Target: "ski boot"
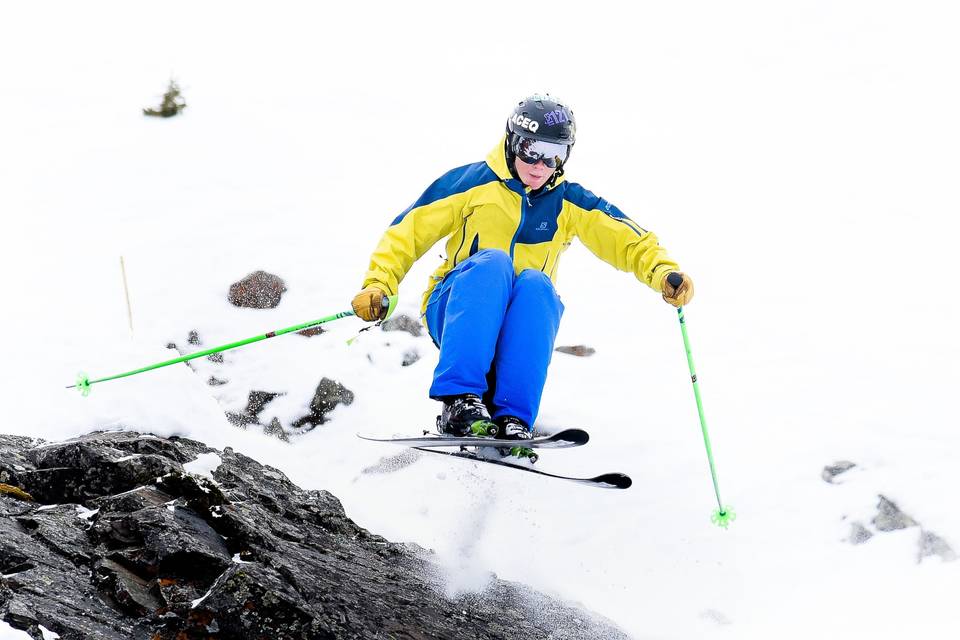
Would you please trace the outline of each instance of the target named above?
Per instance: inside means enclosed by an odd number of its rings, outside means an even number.
[[[498,428],[496,438],[500,439],[517,441],[517,446],[508,447],[498,447],[497,450],[505,457],[509,456],[528,460],[532,463],[536,463],[539,458],[538,454],[531,448],[522,446],[522,441],[532,439],[534,433],[520,420],[513,416],[501,416],[493,420]]]
[[[494,437],[498,431],[498,426],[491,420],[488,410],[477,395],[470,394],[455,396],[445,397],[442,414],[437,417],[437,429],[442,435],[479,437]]]

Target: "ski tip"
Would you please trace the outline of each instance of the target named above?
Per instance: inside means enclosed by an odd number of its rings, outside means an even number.
[[[629,489],[632,485],[632,479],[627,475],[620,473],[608,473],[596,477],[591,480],[604,488],[619,489]]]
[[[551,435],[550,438],[558,442],[569,443],[574,446],[580,446],[584,445],[588,442],[590,437],[587,431],[580,429],[566,429]]]

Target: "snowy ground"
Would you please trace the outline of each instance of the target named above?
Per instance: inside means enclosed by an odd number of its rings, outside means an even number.
[[[462,15],[446,4],[318,8],[217,3],[8,5],[0,9],[2,148],[0,178],[4,419],[0,431],[59,439],[100,428],[135,428],[233,447],[281,469],[302,487],[332,490],[358,523],[393,540],[418,542],[446,559],[450,593],[482,587],[488,571],[586,604],[641,638],[846,638],[943,637],[960,622],[954,602],[960,563],[918,558],[920,527],[878,534],[861,546],[847,543],[854,520],[870,526],[880,493],[960,551],[960,515],[950,500],[960,481],[958,423],[949,398],[959,382],[951,366],[959,355],[956,248],[960,131],[958,9],[950,2],[814,2],[796,6],[761,2],[644,4],[622,14],[602,3],[491,4]],[[197,329],[206,348],[346,310],[381,231],[442,171],[483,158],[497,140],[511,103],[534,90],[550,90],[575,106],[580,135],[567,175],[616,203],[660,239],[697,283],[697,296],[686,312],[724,497],[740,516],[727,532],[708,522],[714,499],[675,314],[658,296],[574,246],[562,263],[558,285],[567,309],[558,343],[592,345],[595,357],[555,357],[540,419],[544,426],[586,426],[594,437],[585,449],[545,453],[539,467],[578,475],[623,470],[636,480],[628,492],[603,492],[432,457],[389,475],[360,474],[395,449],[356,440],[354,433],[412,433],[431,424],[437,408],[425,395],[437,354],[428,338],[370,332],[348,347],[362,323],[346,318],[319,337],[287,336],[228,353],[224,365],[179,366],[96,386],[88,399],[62,388],[81,370],[100,377],[169,358],[165,345]],[[340,381],[358,396],[329,423],[288,444],[228,425],[223,411],[242,409],[250,389],[287,392],[264,410],[285,420],[301,414],[323,375]],[[289,288],[278,309],[238,310],[225,300],[228,285],[258,268],[281,275]],[[147,119],[138,110],[156,103],[170,76],[178,78],[190,107],[179,119]],[[401,290],[401,310],[413,314],[440,245],[415,266]],[[819,477],[824,466],[845,458],[859,465],[831,486]],[[125,257],[135,326],[130,333],[120,277],[119,256]],[[412,347],[423,356],[414,366],[400,367],[402,353]],[[231,381],[221,388],[204,384],[213,373]]]

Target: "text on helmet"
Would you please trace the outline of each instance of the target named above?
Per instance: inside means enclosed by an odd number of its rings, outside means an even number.
[[[510,119],[515,125],[534,133],[537,131],[540,125],[538,121],[522,116],[519,114],[514,114]]]
[[[569,121],[566,112],[560,109],[547,112],[544,116],[545,123],[548,125],[557,125]]]

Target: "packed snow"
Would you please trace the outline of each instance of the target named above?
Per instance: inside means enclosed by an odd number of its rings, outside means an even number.
[[[950,2],[646,3],[626,9],[605,2],[412,7],[406,3],[265,5],[172,1],[158,7],[121,2],[10,4],[0,9],[2,145],[0,176],[4,421],[0,431],[60,441],[97,429],[132,429],[230,447],[282,471],[303,488],[331,490],[357,523],[388,538],[434,549],[445,566],[447,594],[482,589],[492,573],[577,602],[613,620],[638,639],[943,637],[960,623],[955,597],[960,563],[920,554],[923,531],[960,551],[960,515],[950,493],[960,485],[958,422],[952,404],[959,350],[956,246],[960,133],[958,7]],[[653,230],[697,286],[686,315],[724,502],[739,515],[727,531],[709,522],[716,503],[675,311],[654,293],[575,244],[561,263],[558,288],[566,307],[557,344],[592,346],[591,358],[555,354],[538,424],[543,428],[584,427],[592,434],[587,447],[543,453],[537,468],[575,476],[624,471],[636,483],[628,491],[603,491],[430,455],[388,473],[363,473],[400,448],[358,440],[356,433],[414,435],[431,426],[440,405],[425,396],[438,355],[429,337],[368,330],[354,317],[330,323],[319,337],[284,336],[225,353],[222,365],[203,359],[93,386],[89,398],[67,388],[80,372],[104,377],[175,357],[166,345],[205,349],[348,310],[377,240],[390,221],[447,169],[483,159],[497,142],[513,102],[543,89],[570,101],[580,134],[566,173]],[[228,423],[224,412],[242,410],[252,389],[280,393],[260,415],[287,424],[304,413],[321,378],[332,378],[357,394],[328,423],[285,441]],[[282,277],[289,288],[275,310],[239,309],[227,302],[228,285],[261,268]],[[398,312],[416,316],[425,282],[443,250],[439,244],[416,265],[402,285]],[[156,105],[172,76],[189,104],[175,119],[145,118],[140,108]],[[920,525],[888,532],[873,525],[882,494]],[[823,468],[845,460],[857,465],[826,483]],[[860,545],[850,543],[855,522],[874,535]],[[125,264],[133,316],[130,330],[120,258]],[[421,360],[402,367],[409,350]],[[203,346],[186,344],[195,329]]]

